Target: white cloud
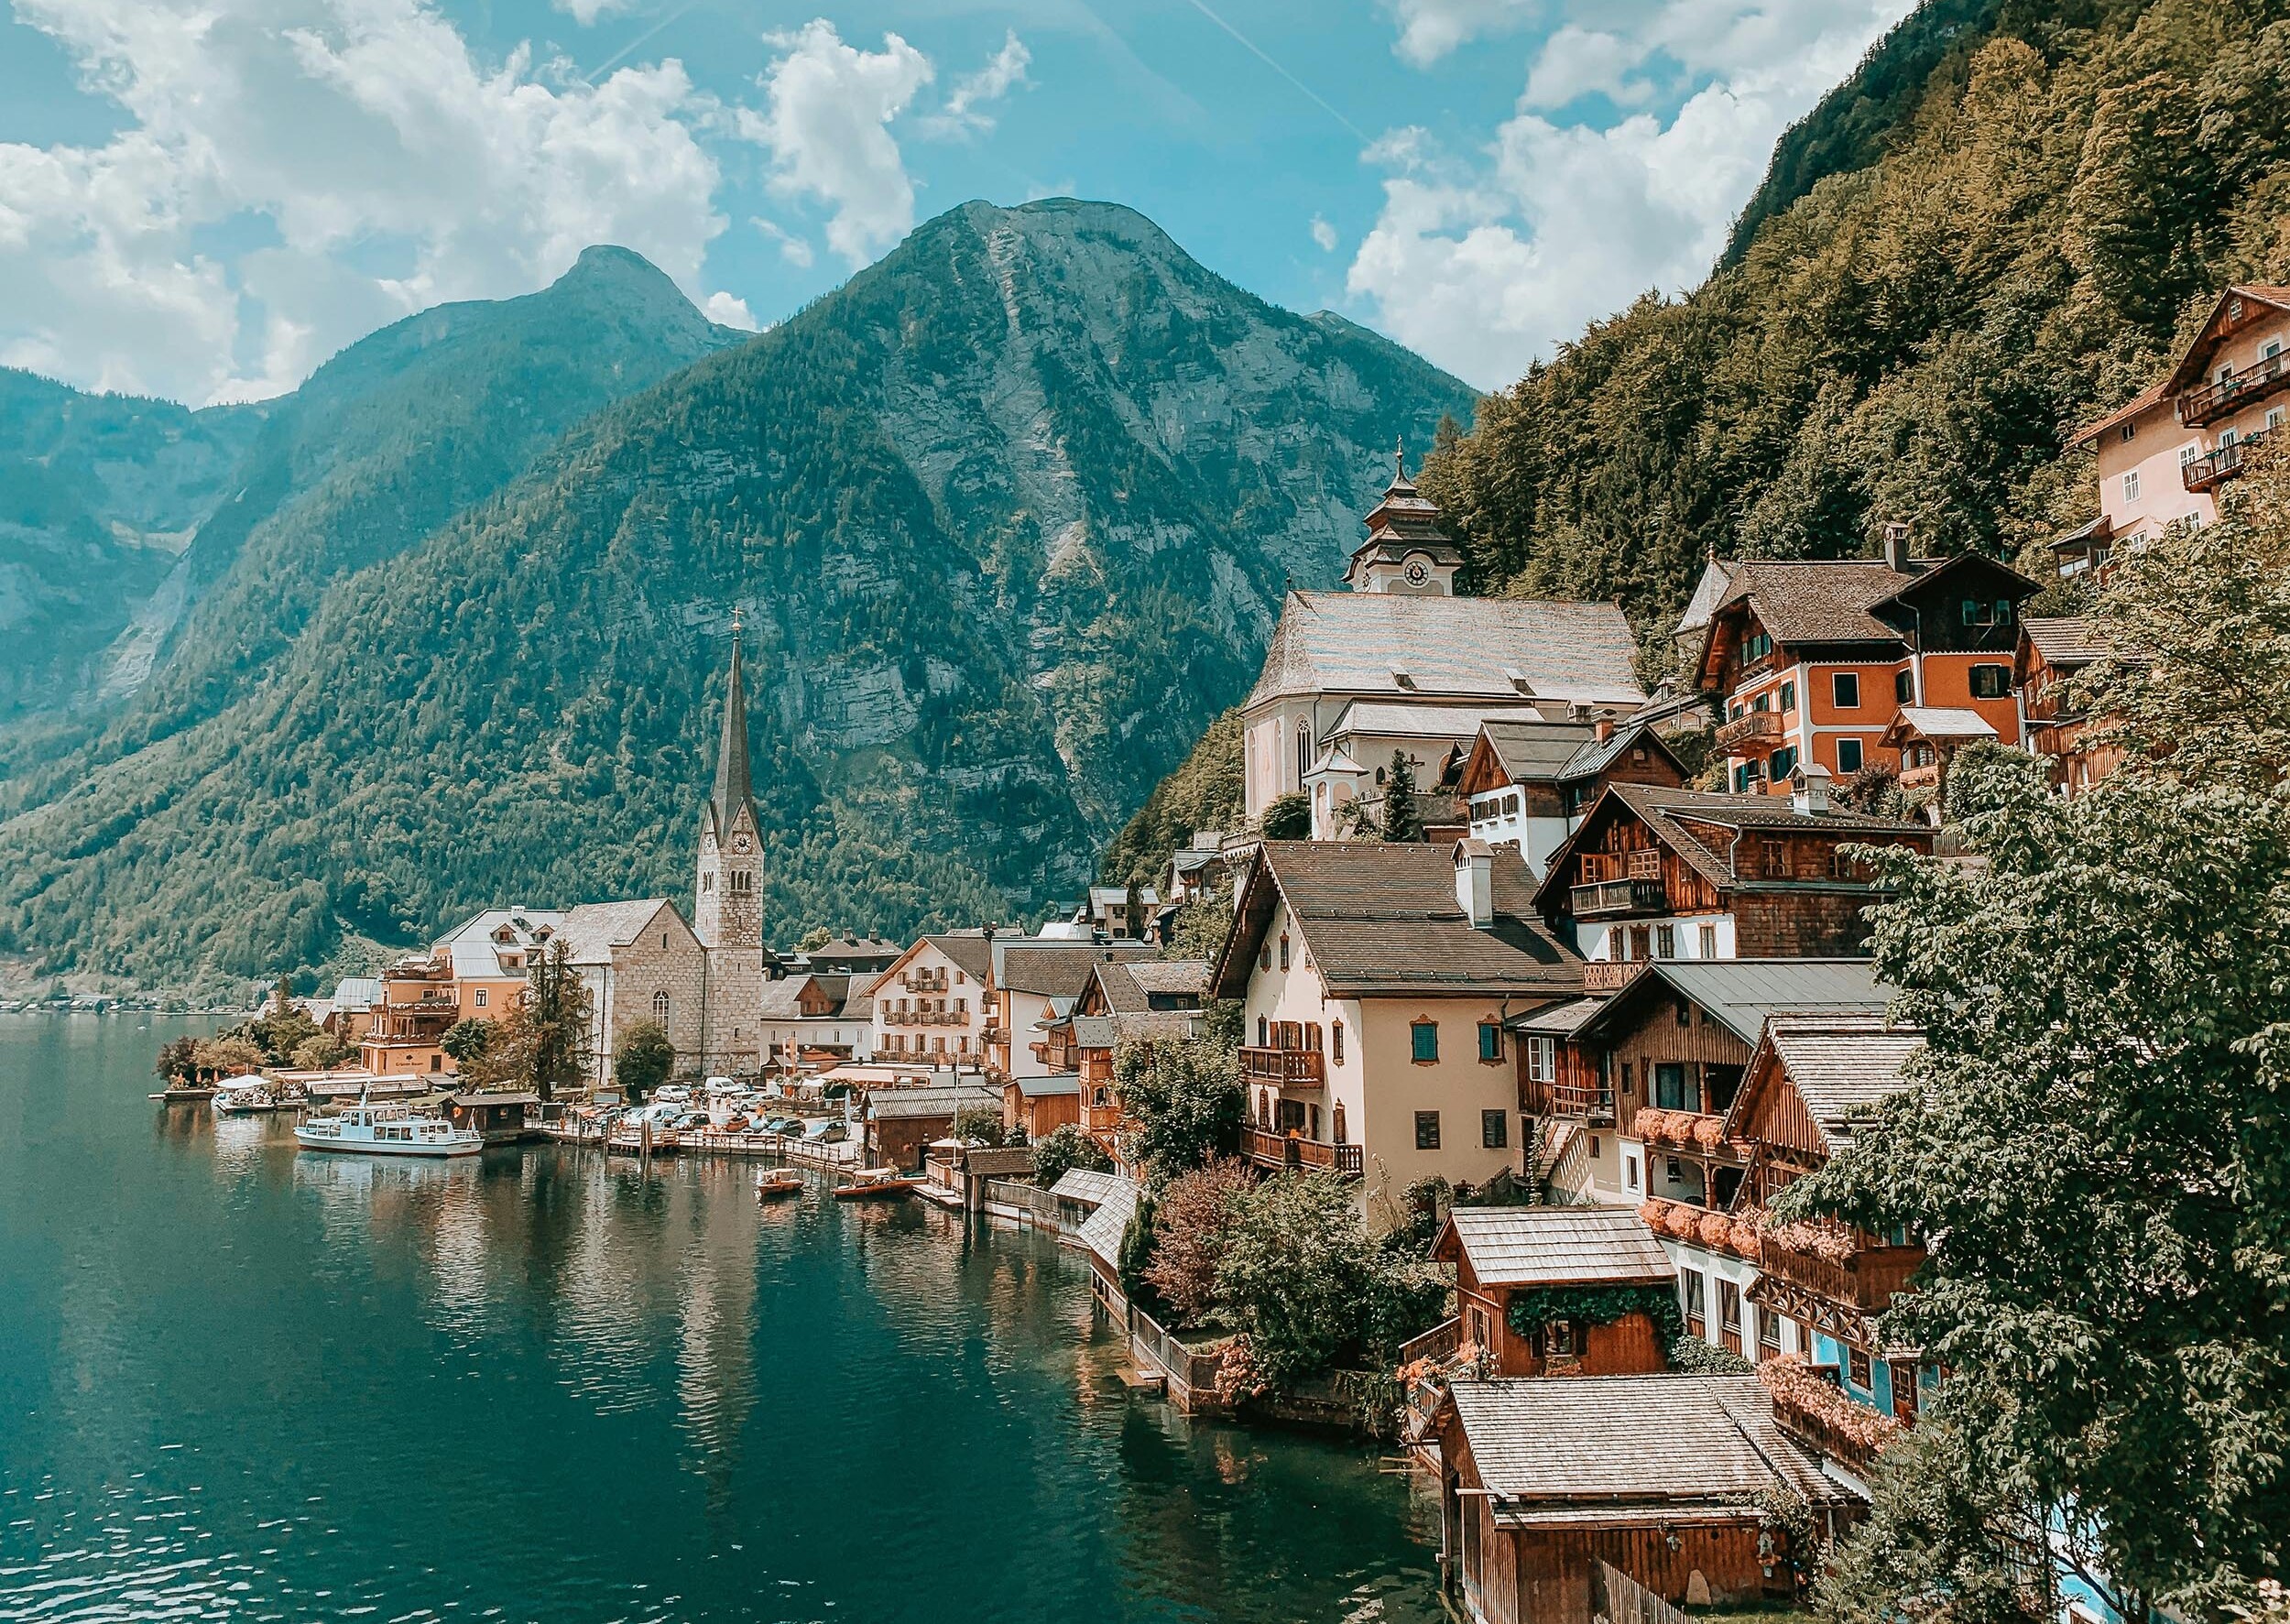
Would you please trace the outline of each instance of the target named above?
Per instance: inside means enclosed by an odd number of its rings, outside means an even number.
[[[1315,214],[1310,223],[1310,233],[1314,243],[1324,252],[1334,252],[1338,245],[1338,235],[1335,227],[1323,217]]]
[[[320,360],[376,325],[440,300],[523,294],[561,274],[585,245],[608,241],[636,248],[696,293],[706,244],[725,223],[711,204],[718,169],[687,126],[701,104],[679,63],[621,69],[594,86],[519,49],[496,67],[480,66],[453,26],[422,0],[16,0],[17,18],[49,34],[125,115],[125,128],[100,147],[0,145],[0,359],[98,387],[160,393],[194,401],[259,397],[292,387]],[[232,257],[217,243],[248,241],[268,244]]]
[[[759,216],[752,218],[752,223],[766,239],[775,244],[786,262],[800,268],[809,268],[814,262],[814,252],[809,242],[789,232],[772,221]]]
[[[996,118],[991,109],[1015,88],[1030,82],[1027,71],[1031,60],[1031,53],[1013,31],[1007,31],[1004,44],[980,71],[957,81],[942,111],[918,121],[926,133],[942,136],[963,137],[992,130]]]
[[[709,295],[702,308],[708,319],[722,325],[751,332],[761,331],[761,324],[754,316],[745,301],[725,291],[719,290]]]
[[[1522,25],[1543,8],[1532,0],[1393,0],[1391,8],[1401,27],[1395,48],[1403,59],[1418,66],[1428,66],[1469,40]]]
[[[784,52],[763,75],[769,107],[763,114],[742,109],[736,125],[743,136],[771,149],[773,168],[769,187],[780,197],[814,197],[832,210],[825,232],[829,245],[855,267],[863,266],[906,234],[913,223],[913,186],[889,125],[934,74],[928,58],[894,33],[885,35],[883,50],[869,53],[843,43],[831,21],[819,17],[792,34],[772,35],[769,42]]]
[[[571,16],[583,27],[593,26],[600,16],[616,14],[627,8],[631,0],[551,0],[555,8]]]
[[[1479,154],[1445,158],[1415,128],[1388,133],[1363,156],[1387,170],[1383,211],[1356,253],[1347,281],[1352,295],[1374,302],[1381,323],[1399,339],[1480,386],[1506,385],[1590,321],[1616,311],[1650,288],[1674,292],[1699,281],[1722,249],[1733,220],[1760,180],[1774,142],[1907,8],[1907,0],[1671,0],[1655,6],[1614,0],[1601,10],[1617,31],[1557,28],[1533,63],[1517,109]],[[1629,104],[1658,92],[1683,98],[1668,119],[1639,111],[1607,127],[1555,123],[1544,114],[1596,89]],[[1495,7],[1423,3],[1400,11],[1402,24],[1493,27]]]

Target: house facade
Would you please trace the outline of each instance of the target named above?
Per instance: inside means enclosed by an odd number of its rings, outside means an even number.
[[[1628,782],[1671,789],[1683,788],[1688,777],[1674,751],[1652,725],[1600,719],[1591,724],[1499,720],[1485,721],[1468,746],[1456,774],[1457,791],[1467,803],[1470,837],[1519,851],[1538,880],[1547,873],[1552,859],[1608,783]]]
[[[1591,1303],[1633,1288],[1666,1296],[1675,1291],[1675,1268],[1635,1208],[1625,1206],[1454,1207],[1434,1243],[1434,1260],[1454,1266],[1461,1338],[1480,1350],[1492,1375],[1522,1377],[1657,1374],[1669,1367],[1654,1314],[1642,1307],[1593,1316],[1581,1310],[1543,1312],[1546,1303]],[[1514,1296],[1524,1313],[1511,1313]]]
[[[1242,887],[1235,924],[1211,980],[1212,996],[1242,1002],[1241,1073],[1248,1097],[1245,1154],[1263,1168],[1312,1167],[1358,1177],[1393,1198],[1425,1175],[1474,1185],[1518,1167],[1517,1095],[1503,1023],[1510,1014],[1580,996],[1582,964],[1533,911],[1531,877],[1518,855],[1466,840],[1452,845],[1265,842]]]
[[[1726,565],[1728,588],[1709,615],[1697,663],[1699,685],[1718,702],[1724,714],[1716,739],[1735,792],[1784,793],[1796,768],[1818,766],[1841,780],[1877,762],[1900,765],[1883,739],[1902,705],[1971,710],[1983,717],[2007,745],[2020,742],[2011,681],[2019,606],[2037,591],[2034,583],[2001,564],[1968,553],[1939,561],[1911,558],[1906,527],[1891,526],[1881,560],[1748,561]]]
[[[996,1026],[990,1041],[989,1069],[1003,1077],[1044,1077],[1068,1069],[1052,1062],[1050,1026],[1074,1012],[1077,1000],[1100,966],[1153,961],[1158,952],[1150,942],[1128,939],[1106,941],[1012,935],[993,940],[990,961]]]
[[[592,1076],[601,1082],[614,1076],[614,1061],[630,1028],[652,1020],[665,1028],[677,1052],[679,1071],[705,1068],[712,960],[675,903],[663,898],[578,906],[564,912],[559,932],[568,946],[569,962],[589,995],[589,1048]]]
[[[2053,785],[2065,796],[2083,793],[2113,771],[2121,759],[2121,747],[2098,737],[2075,685],[2087,670],[2103,660],[2130,665],[2143,663],[2143,656],[2118,647],[2093,618],[2073,617],[2030,617],[2023,622],[2015,659],[2015,687],[2027,748],[2047,761]]]
[[[768,984],[761,1013],[767,1067],[780,1071],[817,1070],[845,1063],[868,1063],[873,1060],[874,1015],[871,1001],[863,989],[871,976],[823,971],[806,971]]]
[[[984,933],[966,932],[921,937],[867,988],[872,1006],[872,1053],[879,1063],[944,1069],[987,1069],[988,1037],[995,1021],[991,943]]]

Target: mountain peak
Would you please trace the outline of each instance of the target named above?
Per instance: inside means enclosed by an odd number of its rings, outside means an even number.
[[[642,255],[624,246],[601,243],[583,249],[572,265],[549,286],[551,291],[605,291],[638,292],[648,297],[668,296],[685,302],[683,294],[667,274]]]

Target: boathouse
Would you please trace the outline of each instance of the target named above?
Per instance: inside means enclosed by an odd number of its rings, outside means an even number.
[[[1453,1210],[1434,1243],[1433,1258],[1456,1268],[1457,1311],[1463,1339],[1481,1349],[1494,1373],[1504,1376],[1596,1376],[1657,1373],[1668,1368],[1659,1319],[1675,1317],[1676,1270],[1658,1238],[1634,1208],[1593,1206],[1457,1207]]]

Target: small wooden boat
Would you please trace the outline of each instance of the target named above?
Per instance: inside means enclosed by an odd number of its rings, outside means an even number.
[[[757,1183],[757,1195],[759,1202],[766,1203],[800,1194],[805,1186],[805,1182],[801,1174],[792,1170],[781,1169],[764,1174]]]
[[[910,1176],[894,1168],[884,1167],[858,1171],[834,1190],[834,1198],[842,1200],[855,1200],[900,1197],[913,1190],[922,1182],[919,1176]]]
[[[221,1091],[217,1086],[210,1084],[171,1085],[160,1093],[150,1096],[168,1104],[202,1103],[213,1099]]]

